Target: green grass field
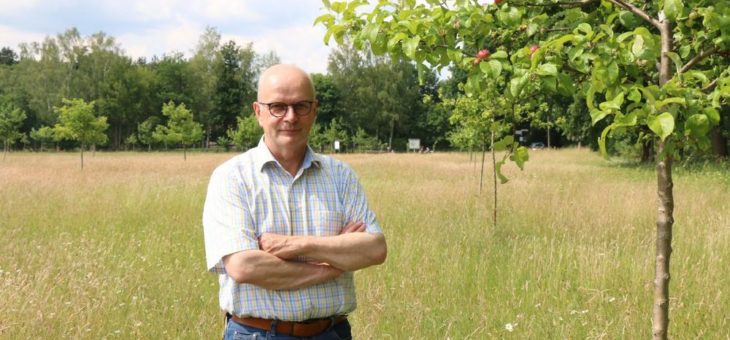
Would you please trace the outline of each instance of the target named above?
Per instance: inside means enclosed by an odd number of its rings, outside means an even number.
[[[650,338],[656,202],[654,169],[607,161],[584,149],[533,151],[524,171],[506,168],[510,183],[499,186],[499,225],[492,226],[491,177],[487,177],[483,193],[479,194],[478,168],[465,154],[343,155],[359,175],[388,240],[389,254],[386,264],[357,273],[359,308],[351,317],[356,339],[596,339],[633,339]],[[216,339],[221,337],[222,319],[217,303],[217,279],[205,271],[201,213],[208,178],[213,168],[234,154],[191,154],[184,163],[181,153],[122,153],[86,155],[84,171],[79,170],[78,154],[48,154],[12,153],[0,167],[0,339],[60,338],[183,339]],[[670,337],[677,339],[730,339],[730,172],[717,167],[699,171],[675,170],[675,230],[672,262]]]

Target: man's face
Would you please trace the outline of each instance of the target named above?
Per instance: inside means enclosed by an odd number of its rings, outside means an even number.
[[[314,94],[308,77],[299,70],[283,68],[272,72],[262,77],[257,101],[253,105],[259,124],[264,129],[264,139],[271,152],[275,155],[291,152],[304,152],[306,148],[307,138],[316,117],[317,109],[316,100],[313,104],[308,115],[299,115],[295,112],[293,105],[305,101],[314,101]],[[281,117],[276,117],[272,115],[268,106],[260,103],[282,103],[291,105]]]

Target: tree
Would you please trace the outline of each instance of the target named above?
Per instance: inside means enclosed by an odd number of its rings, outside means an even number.
[[[64,139],[76,141],[80,143],[81,168],[83,169],[83,153],[86,146],[93,145],[99,145],[104,143],[108,140],[105,132],[108,127],[107,117],[103,116],[97,117],[95,114],[93,101],[88,103],[82,99],[62,99],[63,105],[55,109],[59,114],[59,123],[54,126],[54,133],[58,139]]]
[[[164,116],[168,117],[167,125],[158,125],[153,134],[154,139],[167,145],[182,144],[184,152],[184,160],[186,160],[186,151],[188,146],[200,141],[203,133],[202,125],[193,120],[193,113],[186,108],[185,104],[177,105],[171,101],[162,106],[162,112]]]
[[[669,276],[674,203],[673,194],[672,165],[684,145],[693,144],[704,150],[710,146],[708,132],[720,122],[720,112],[730,96],[730,69],[727,56],[730,45],[729,5],[725,2],[710,2],[699,0],[670,0],[641,2],[640,6],[629,0],[531,1],[498,2],[494,5],[462,0],[447,2],[428,0],[423,5],[413,1],[382,1],[371,10],[358,10],[364,1],[337,2],[323,1],[331,12],[316,19],[328,28],[324,41],[333,37],[341,44],[346,36],[355,37],[355,44],[368,45],[375,52],[403,56],[415,61],[421,69],[454,64],[470,72],[465,88],[472,93],[501,78],[508,81],[504,95],[517,99],[528,85],[539,85],[540,90],[561,92],[560,87],[580,89],[586,84],[586,104],[594,125],[604,120],[609,122],[598,142],[605,155],[605,142],[613,131],[636,130],[642,135],[641,140],[656,145],[656,163],[658,203],[652,336],[657,339],[667,339],[669,320]],[[488,46],[497,51],[484,58],[477,53]]]
[[[3,142],[3,160],[5,160],[7,152],[8,152],[12,143],[24,136],[24,134],[20,133],[19,129],[26,118],[26,114],[20,109],[16,107],[11,103],[0,96],[0,138]]]
[[[159,118],[156,116],[151,116],[144,121],[138,124],[137,131],[137,140],[140,144],[148,146],[148,151],[151,151],[152,145],[155,142],[154,133],[159,122]]]
[[[225,134],[228,129],[236,125],[238,117],[244,115],[244,112],[252,112],[249,104],[255,100],[254,80],[257,74],[254,63],[255,55],[251,43],[243,48],[237,46],[235,42],[229,41],[220,48],[215,70],[217,79],[214,96],[214,106],[212,112],[212,137],[216,138]]]
[[[253,115],[249,115],[245,117],[237,117],[237,129],[228,129],[227,135],[230,140],[239,150],[243,151],[255,146],[261,137],[262,131],[255,116]]]
[[[12,65],[17,64],[18,60],[18,55],[11,48],[7,47],[3,47],[0,51],[0,65]]]
[[[211,113],[214,105],[214,96],[217,77],[215,68],[217,56],[219,50],[221,35],[215,28],[208,26],[200,37],[192,58],[190,61],[190,67],[198,89],[193,94],[193,101],[191,109],[198,114],[200,121],[204,124],[206,137],[204,144],[206,148],[211,139],[212,127]]]
[[[30,132],[30,138],[38,143],[40,151],[44,151],[44,148],[49,144],[57,141],[54,130],[52,127],[47,126],[43,126],[38,129],[33,128]]]

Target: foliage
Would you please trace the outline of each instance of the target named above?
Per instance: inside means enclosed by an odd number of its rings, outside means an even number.
[[[239,150],[243,151],[256,146],[262,135],[262,130],[258,123],[255,115],[248,115],[245,117],[237,117],[237,126],[235,130],[231,129],[227,130],[227,136],[230,140]]]
[[[354,147],[358,152],[369,151],[378,151],[383,150],[383,146],[377,137],[368,135],[363,128],[359,128],[355,134],[352,138],[352,143]]]
[[[163,143],[168,146],[171,145],[182,144],[184,151],[184,157],[186,160],[186,153],[187,147],[201,140],[203,132],[201,124],[194,121],[192,112],[186,108],[185,103],[177,105],[171,101],[162,106],[162,114],[168,118],[167,125],[158,125],[152,135],[154,140]]]
[[[26,113],[12,104],[3,97],[0,97],[0,140],[2,140],[4,146],[3,151],[3,159],[9,149],[11,144],[17,140],[23,138],[24,134],[19,131],[19,129],[26,118]]]
[[[137,141],[143,145],[148,145],[148,150],[151,149],[153,143],[155,142],[154,133],[160,120],[157,116],[151,116],[137,126]]]
[[[228,129],[236,125],[238,117],[251,112],[250,105],[255,99],[256,91],[253,84],[258,74],[254,62],[255,54],[251,43],[244,47],[239,47],[234,41],[230,41],[221,47],[218,57],[215,63],[215,69],[217,80],[215,87],[214,106],[211,119],[214,128],[212,134],[214,138],[225,134]]]
[[[59,140],[55,137],[55,132],[53,128],[48,126],[43,126],[38,129],[32,129],[30,133],[30,138],[38,143],[41,151],[42,151],[50,144]]]
[[[103,132],[108,128],[107,117],[103,116],[97,117],[94,110],[94,102],[87,102],[82,99],[77,98],[73,99],[63,99],[63,106],[56,108],[59,114],[59,123],[54,126],[54,134],[58,140],[70,140],[80,142],[82,151],[86,146],[93,145],[101,145],[107,142],[107,137]]]
[[[308,143],[321,152],[335,152],[335,142],[339,140],[340,146],[339,152],[342,152],[349,143],[349,136],[342,123],[341,124],[342,119],[334,118],[326,125],[319,122],[319,119],[310,132],[309,140]],[[318,114],[318,120],[319,118],[319,112]]]

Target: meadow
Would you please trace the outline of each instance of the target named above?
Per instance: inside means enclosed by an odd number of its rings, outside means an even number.
[[[532,151],[524,172],[509,164],[505,170],[511,182],[499,186],[498,226],[492,225],[492,184],[488,176],[480,194],[478,167],[466,153],[338,155],[356,170],[385,233],[390,251],[385,264],[356,273],[359,307],[350,317],[356,339],[633,339],[650,338],[656,204],[654,168],[606,160],[585,149]],[[83,171],[79,169],[78,153],[11,153],[0,167],[0,339],[62,338],[83,339],[219,339],[224,322],[218,307],[217,279],[205,270],[201,214],[208,178],[215,166],[234,155],[230,153],[192,153],[184,161],[181,153],[107,153],[87,154]],[[670,291],[670,337],[678,339],[730,339],[730,171],[713,165],[705,169],[675,170],[675,222]]]

